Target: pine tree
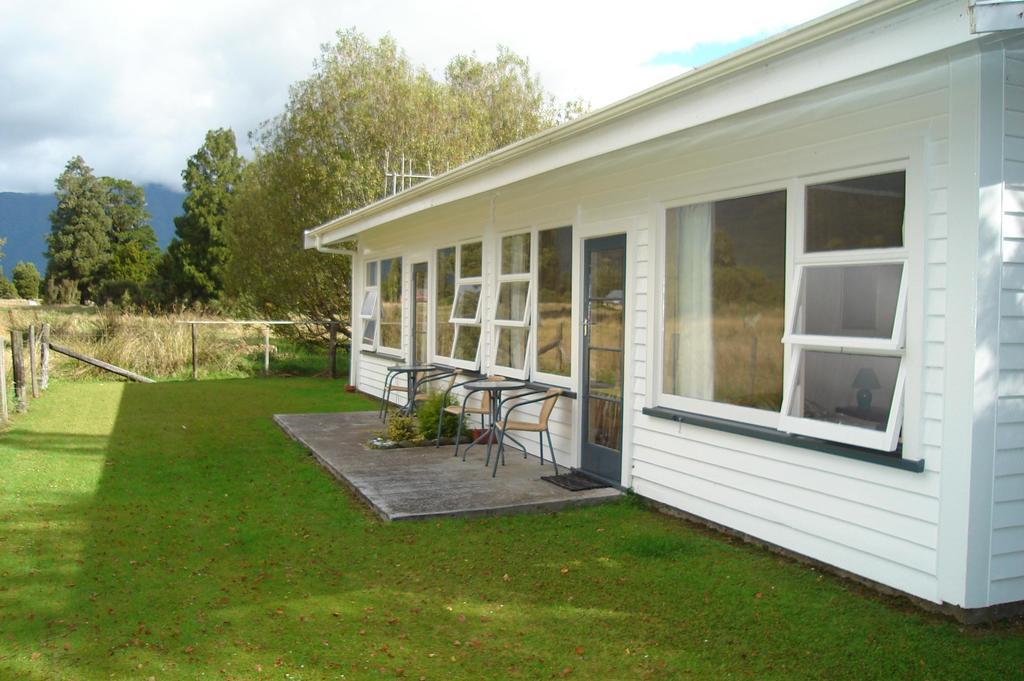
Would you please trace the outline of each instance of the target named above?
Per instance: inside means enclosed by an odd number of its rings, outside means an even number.
[[[107,192],[105,209],[111,219],[110,238],[112,255],[108,268],[104,273],[101,294],[102,299],[116,302],[122,298],[125,291],[131,291],[137,299],[142,289],[155,275],[160,253],[155,232],[149,223],[150,216],[145,207],[145,197],[143,189],[127,180],[104,177],[103,182]]]
[[[164,276],[170,278],[174,297],[180,300],[207,301],[219,297],[222,290],[224,269],[229,253],[224,237],[224,224],[234,191],[241,177],[243,161],[237,152],[235,136],[231,129],[208,130],[203,146],[189,159],[182,176],[187,194],[183,204],[184,215],[175,218],[175,236],[168,248],[168,256]]]
[[[47,238],[47,278],[58,283],[67,280],[75,280],[84,300],[94,300],[99,291],[106,270],[112,258],[110,241],[111,219],[105,208],[107,189],[80,156],[75,156],[67,164],[64,171],[56,180],[57,207],[50,215],[51,233]]]

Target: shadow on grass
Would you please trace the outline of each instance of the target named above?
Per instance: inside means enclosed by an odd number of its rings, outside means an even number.
[[[109,436],[77,433],[73,434],[57,432],[38,431],[28,432],[12,430],[2,435],[4,444],[13,449],[36,452],[42,455],[65,454],[75,454],[104,455]]]
[[[25,559],[11,563],[0,596],[0,670],[24,678],[285,678],[527,678],[656,678],[746,676],[761,678],[978,678],[1015,671],[1024,644],[1004,632],[965,637],[950,623],[895,611],[884,604],[847,593],[844,585],[751,548],[722,542],[628,503],[563,514],[386,525],[376,521],[270,421],[273,413],[369,409],[373,403],[329,381],[291,379],[124,385],[109,442],[87,437],[84,447],[106,452],[94,491],[62,495],[43,484],[26,508],[9,507],[0,518],[5,542]],[[14,435],[13,444],[46,449],[49,430]],[[76,434],[68,432],[49,443],[74,455]]]

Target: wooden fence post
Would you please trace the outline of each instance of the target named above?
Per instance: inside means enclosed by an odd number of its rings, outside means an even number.
[[[335,321],[331,321],[329,327],[329,339],[328,358],[330,377],[335,380],[337,377],[336,358],[337,354],[337,331],[338,323]]]
[[[29,325],[28,336],[28,355],[31,393],[33,399],[38,399],[39,395],[39,390],[37,381],[36,360],[36,339],[35,324]]]
[[[21,332],[17,330],[11,330],[12,350],[12,365],[16,402],[16,412],[21,413],[27,411],[27,406],[25,394],[24,373],[23,341]]]
[[[197,327],[195,323],[190,324],[191,328],[192,356],[192,379],[197,380]]]
[[[263,371],[264,375],[269,375],[270,361],[270,325],[263,326],[264,356],[264,362]]]
[[[44,391],[48,389],[49,344],[50,326],[48,323],[44,323],[41,328],[40,345],[40,389]]]
[[[9,420],[7,384],[6,349],[5,347],[6,343],[4,338],[0,337],[0,414],[5,422]]]

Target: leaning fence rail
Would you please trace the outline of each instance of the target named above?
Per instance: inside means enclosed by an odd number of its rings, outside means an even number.
[[[154,383],[154,380],[123,368],[83,354],[55,343],[50,343],[49,347],[54,351],[82,362],[98,368],[134,381],[144,383]]]
[[[30,402],[40,397],[50,386],[50,350],[135,381],[151,383],[152,379],[92,357],[51,341],[51,326],[47,323],[29,325],[24,329],[10,328],[9,340],[0,334],[0,424],[10,421],[10,395],[13,390],[13,408],[18,414],[28,411]],[[191,327],[192,349],[192,379],[198,379],[198,326],[233,325],[257,326],[262,328],[264,364],[263,370],[266,375],[270,369],[270,329],[275,326],[320,325],[329,329],[328,367],[331,378],[337,378],[338,333],[349,336],[351,331],[340,320],[186,320],[174,322],[178,324],[187,324]],[[10,351],[10,363],[6,357]]]

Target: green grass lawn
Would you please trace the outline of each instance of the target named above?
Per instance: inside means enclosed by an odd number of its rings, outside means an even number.
[[[340,382],[296,377],[155,384],[79,383],[56,385],[0,439],[0,678],[5,679],[481,679],[488,678],[663,679],[1007,679],[1024,677],[1024,627],[1019,623],[971,629],[876,596],[839,579],[695,528],[628,502],[558,514],[384,525],[373,517],[271,422],[272,413],[363,409],[369,406],[361,397],[344,393]]]

